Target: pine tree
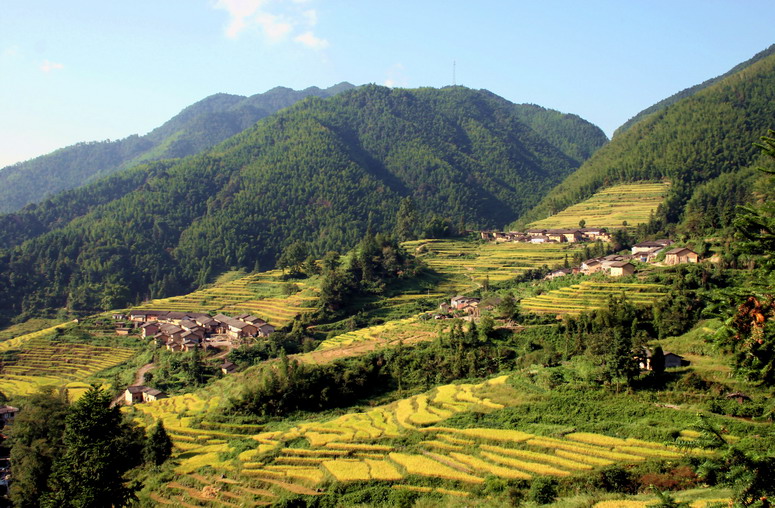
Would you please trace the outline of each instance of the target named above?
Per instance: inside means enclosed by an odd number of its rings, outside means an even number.
[[[171,456],[173,444],[171,439],[167,433],[162,421],[160,419],[151,432],[146,443],[144,454],[146,462],[158,466],[162,464]]]
[[[124,422],[118,407],[111,407],[111,395],[95,385],[72,405],[65,420],[65,427],[63,436],[64,452],[54,463],[53,471],[48,483],[49,493],[42,501],[42,506],[59,508],[66,507],[93,507],[126,506],[134,500],[133,490],[125,484],[123,476],[127,471],[140,464],[143,441],[142,432]]]

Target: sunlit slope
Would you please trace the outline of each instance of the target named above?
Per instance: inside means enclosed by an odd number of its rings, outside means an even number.
[[[430,268],[444,277],[434,291],[448,294],[476,289],[488,281],[492,283],[504,281],[519,275],[527,270],[544,266],[554,267],[563,264],[566,257],[572,259],[574,251],[584,248],[577,245],[556,243],[546,244],[514,243],[480,243],[469,240],[434,240],[420,240],[403,243],[406,249],[417,256]]]
[[[312,311],[317,299],[317,288],[309,285],[309,281],[301,280],[284,281],[279,270],[251,274],[185,295],[162,299],[158,299],[147,302],[136,308],[179,311],[184,312],[221,312],[229,314],[250,313],[265,320],[276,327],[284,326],[299,314]]]
[[[58,340],[57,331],[68,324],[62,324],[0,343],[0,391],[10,397],[29,394],[44,386],[59,387],[85,380],[102,370],[121,364],[136,354],[137,349],[129,347],[115,347]]]
[[[593,227],[615,229],[625,226],[633,227],[641,223],[647,223],[651,215],[663,201],[669,188],[669,184],[665,182],[643,182],[617,185],[600,190],[587,200],[569,207],[550,217],[529,224],[528,228],[578,228],[581,220],[585,220],[585,227]]]
[[[588,474],[592,470],[616,464],[634,464],[653,458],[677,459],[686,454],[702,454],[696,450],[683,450],[653,442],[574,431],[561,437],[549,437],[521,431],[480,427],[456,428],[444,426],[442,421],[456,414],[469,411],[488,412],[510,405],[528,403],[527,398],[508,382],[508,376],[501,376],[482,383],[443,385],[424,393],[389,404],[320,421],[299,424],[285,430],[259,432],[259,426],[208,423],[207,414],[215,408],[219,399],[206,396],[181,396],[136,406],[145,421],[162,419],[174,441],[178,478],[155,493],[153,499],[163,504],[175,499],[215,503],[269,503],[288,493],[314,495],[329,482],[347,483],[356,481],[399,482],[395,487],[433,491],[464,497],[490,475],[505,479],[529,479],[541,475],[559,477]]]

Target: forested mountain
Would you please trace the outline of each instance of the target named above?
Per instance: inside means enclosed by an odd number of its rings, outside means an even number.
[[[548,216],[589,197],[598,189],[619,182],[668,179],[671,183],[669,194],[656,219],[663,224],[678,224],[696,233],[698,228],[727,226],[734,215],[734,207],[751,198],[756,174],[750,167],[759,163],[759,150],[752,144],[775,125],[775,54],[770,54],[741,70],[696,93],[650,115],[616,137],[584,163],[582,167],[544,197],[539,205],[519,220],[517,226]],[[687,203],[692,203],[687,214]],[[737,179],[729,174],[741,175]],[[719,205],[705,206],[701,203]]]
[[[199,153],[244,130],[259,120],[310,96],[329,97],[354,87],[348,83],[341,83],[326,89],[311,87],[300,91],[279,87],[248,97],[225,94],[217,94],[206,98],[186,108],[173,118],[144,136],[133,135],[121,140],[79,143],[36,158],[0,169],[0,213],[12,212],[30,203],[35,203],[62,191],[74,188],[119,170],[144,162],[169,158],[180,158]]]
[[[457,87],[441,89],[395,90],[372,85],[351,90],[328,99],[309,98],[256,124],[206,153],[174,161],[162,161],[118,173],[98,183],[65,193],[55,199],[3,217],[0,226],[10,247],[0,251],[0,307],[10,316],[66,306],[71,309],[113,308],[143,298],[174,293],[205,282],[226,269],[273,265],[279,252],[295,241],[306,241],[312,254],[353,246],[369,227],[374,231],[392,231],[401,199],[410,197],[417,216],[415,232],[436,235],[451,227],[493,227],[513,220],[536,203],[541,196],[579,166],[578,159],[608,141],[600,129],[571,115],[561,115],[532,106],[517,106],[486,92]],[[528,117],[536,129],[523,122]]]
[[[618,128],[616,130],[613,136],[615,137],[626,131],[636,123],[645,117],[651,114],[661,110],[710,86],[734,74],[775,53],[775,43],[768,48],[758,53],[750,59],[742,63],[737,65],[725,73],[683,90],[667,98],[662,100],[638,113]]]

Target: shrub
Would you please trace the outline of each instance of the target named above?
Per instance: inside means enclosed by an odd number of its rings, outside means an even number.
[[[557,483],[554,479],[543,477],[537,477],[532,483],[528,492],[527,497],[528,500],[540,505],[552,503],[557,497]]]

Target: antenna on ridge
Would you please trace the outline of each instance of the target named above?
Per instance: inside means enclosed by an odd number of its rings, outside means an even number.
[[[453,60],[453,86],[456,86],[456,62],[457,61]]]

